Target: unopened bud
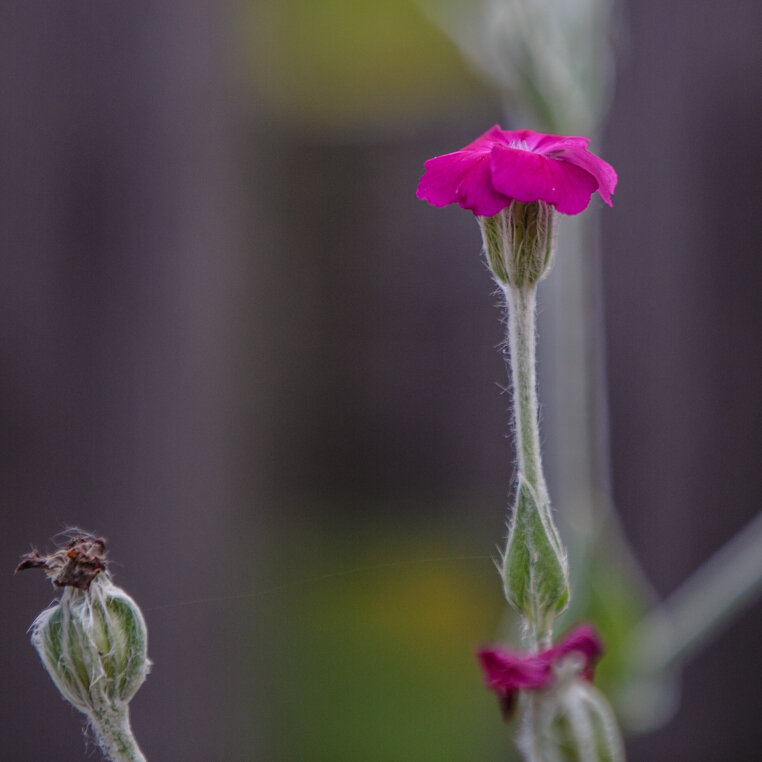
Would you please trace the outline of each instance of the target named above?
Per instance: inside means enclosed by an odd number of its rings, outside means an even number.
[[[536,632],[550,633],[555,616],[567,607],[570,595],[567,558],[552,517],[549,505],[539,500],[535,491],[524,478],[520,476],[507,544],[502,564],[502,574],[506,598],[523,616]]]
[[[527,203],[513,201],[493,217],[478,217],[487,261],[495,278],[502,284],[519,288],[535,284],[549,272],[553,263],[555,247],[556,219],[553,206],[543,201]]]

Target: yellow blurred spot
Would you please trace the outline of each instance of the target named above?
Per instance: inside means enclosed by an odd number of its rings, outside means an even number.
[[[243,33],[248,71],[259,103],[283,118],[324,125],[377,122],[384,119],[423,114],[451,107],[454,101],[471,99],[483,92],[473,76],[469,74],[453,46],[420,12],[413,0],[249,0],[244,7]]]

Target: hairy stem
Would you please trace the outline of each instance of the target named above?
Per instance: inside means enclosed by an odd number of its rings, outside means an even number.
[[[115,704],[107,708],[96,710],[90,715],[90,720],[98,742],[107,759],[111,762],[146,762],[146,759],[139,747],[133,735],[130,723],[128,706]]]
[[[504,286],[508,313],[508,344],[510,355],[509,360],[513,394],[516,452],[519,471],[542,500],[547,500],[547,488],[543,472],[539,436],[536,367],[536,286],[522,287]]]
[[[547,564],[550,557],[558,563],[565,563],[565,553],[551,514],[547,487],[543,470],[540,444],[536,368],[536,284],[516,286],[505,284],[504,289],[507,311],[507,333],[514,419],[514,431],[519,483],[527,482],[535,498],[533,508],[537,513],[547,543],[543,552],[536,546],[530,546],[527,562],[532,614],[525,608],[521,609],[524,616],[526,638],[530,649],[534,651],[549,647],[552,641],[553,608],[548,606]],[[513,515],[513,533],[518,516]],[[511,540],[509,535],[506,557],[509,552]]]

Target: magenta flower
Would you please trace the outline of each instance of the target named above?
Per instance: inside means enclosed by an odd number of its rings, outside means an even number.
[[[587,150],[588,138],[548,135],[530,130],[506,131],[495,125],[476,140],[458,151],[429,159],[425,163],[425,172],[418,185],[417,197],[439,207],[455,203],[479,216],[491,217],[497,214],[514,200],[527,203],[543,201],[553,206],[560,212],[571,215],[578,214],[588,206],[592,194],[597,191],[609,206],[617,181],[617,175],[613,167]]]
[[[512,713],[519,690],[537,690],[549,686],[554,680],[553,665],[572,653],[580,655],[583,659],[581,673],[587,680],[592,681],[596,662],[602,654],[602,645],[594,629],[588,625],[581,625],[572,630],[558,645],[541,652],[532,654],[521,653],[500,647],[482,649],[477,652],[477,657],[481,665],[487,686],[498,695],[504,716],[508,719]]]

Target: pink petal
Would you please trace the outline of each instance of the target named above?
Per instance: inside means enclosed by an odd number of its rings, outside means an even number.
[[[496,190],[508,197],[524,202],[544,201],[555,206],[559,212],[572,215],[582,211],[588,206],[591,195],[598,187],[597,179],[584,169],[565,161],[549,158],[543,155],[529,151],[512,148],[496,143],[491,150],[491,162],[492,184]]]
[[[419,183],[416,194],[418,198],[426,200],[436,206],[442,207],[452,203],[459,203],[463,208],[472,210],[476,214],[482,216],[494,216],[511,202],[492,187],[489,164],[489,154],[483,151],[462,150],[425,161],[425,172]]]
[[[462,151],[473,150],[477,150],[488,151],[494,142],[506,142],[504,136],[506,132],[499,127],[499,125],[495,124],[478,138],[464,147]]]
[[[528,129],[513,131],[499,130],[500,136],[494,135],[493,142],[502,143],[510,147],[522,146],[534,153],[547,154],[551,153],[555,147],[565,145],[568,140],[576,145],[578,141],[580,146],[583,150],[589,143],[589,139],[580,137],[570,137],[541,133]]]
[[[524,143],[531,152],[538,153],[544,153],[564,138],[561,136],[536,132],[528,129],[510,132],[506,131],[506,136],[510,136],[508,143]]]
[[[550,660],[542,658],[541,654],[534,655],[517,653],[505,648],[494,648],[477,651],[477,657],[482,667],[487,685],[493,690],[503,695],[526,688],[542,688],[550,682]]]
[[[498,192],[493,186],[491,177],[490,154],[486,153],[480,155],[479,161],[474,164],[469,172],[465,174],[457,190],[458,201],[463,208],[472,210],[476,215],[488,217],[496,215],[511,203],[511,199]]]
[[[561,148],[567,148],[580,151],[586,151],[590,141],[589,138],[578,136],[560,136],[556,135],[536,133],[538,137],[535,149],[536,152],[555,157],[557,150]]]
[[[578,145],[570,142],[574,141],[583,140],[587,143],[586,139],[576,138],[567,138],[562,143],[552,149],[552,156],[582,168],[594,177],[598,184],[598,190],[602,198],[608,205],[612,207],[611,195],[614,191],[618,180],[617,173],[611,165]]]
[[[509,145],[511,141],[522,141],[532,152],[541,154],[552,159],[558,159],[580,167],[585,170],[595,178],[598,183],[598,190],[601,196],[608,205],[612,205],[611,196],[617,183],[617,174],[611,165],[588,151],[589,139],[581,136],[562,136],[540,133],[529,130],[522,130],[513,132],[504,131],[505,136],[510,136]]]
[[[603,646],[594,629],[588,625],[581,625],[573,629],[555,649],[558,656],[564,656],[572,652],[576,652],[582,655],[584,660],[583,673],[588,680],[592,681],[596,664],[603,652]]]
[[[419,182],[416,194],[419,199],[425,200],[435,206],[441,207],[458,202],[458,189],[464,177],[481,158],[481,154],[474,152],[458,151],[429,159],[424,164],[425,170],[424,174]]]
[[[583,659],[582,673],[587,679],[592,680],[595,666],[603,650],[602,645],[594,629],[588,625],[580,625],[573,629],[559,644],[538,653],[523,653],[500,647],[485,648],[477,651],[477,657],[482,668],[487,686],[501,697],[509,698],[523,689],[537,689],[545,687],[553,681],[552,665],[571,653],[578,653]]]

